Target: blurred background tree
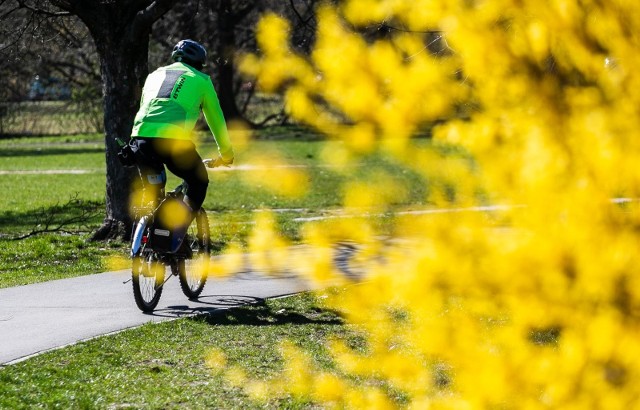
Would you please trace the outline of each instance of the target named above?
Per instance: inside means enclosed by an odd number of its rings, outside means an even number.
[[[83,112],[101,112],[102,88],[98,56],[90,33],[78,17],[64,12],[53,12],[38,8],[42,2],[3,1],[0,5],[0,21],[5,23],[0,30],[4,40],[0,47],[0,69],[3,85],[0,91],[0,100],[8,111],[23,120],[23,124],[18,124],[8,116],[4,120],[4,133],[17,135],[58,134],[102,131],[102,119],[92,118],[69,129],[59,129],[51,122],[35,127],[33,122],[20,115],[19,106],[7,103],[49,100],[79,103],[71,109],[70,104],[60,104],[59,111],[72,110]],[[308,51],[313,41],[315,19],[314,8],[317,0],[300,0],[287,2],[259,1],[190,0],[177,3],[167,14],[153,24],[149,45],[149,68],[153,68],[168,63],[171,48],[182,38],[194,38],[206,45],[209,55],[209,63],[206,71],[214,77],[226,118],[233,120],[239,120],[251,126],[258,126],[287,121],[281,105],[272,98],[260,108],[256,108],[255,83],[244,78],[236,68],[237,56],[256,49],[254,28],[262,12],[270,10],[290,20],[294,27],[293,40],[299,51]]]

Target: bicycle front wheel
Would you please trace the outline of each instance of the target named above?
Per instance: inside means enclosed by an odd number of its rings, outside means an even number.
[[[189,247],[189,257],[179,259],[176,265],[172,265],[172,273],[178,276],[183,293],[190,299],[196,299],[201,293],[207,280],[210,261],[210,234],[208,217],[205,211],[201,208],[191,224],[185,237],[183,246]]]
[[[134,298],[137,305],[142,312],[150,312],[155,309],[159,301],[162,292],[165,274],[165,265],[157,259],[156,253],[148,252],[133,258],[132,269],[132,278]]]

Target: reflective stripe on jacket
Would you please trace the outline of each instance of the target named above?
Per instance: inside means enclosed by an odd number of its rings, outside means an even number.
[[[147,77],[142,94],[140,108],[135,118],[132,132],[132,136],[182,139],[192,139],[192,133],[201,109],[213,134],[221,154],[226,159],[233,158],[233,151],[231,146],[225,121],[216,92],[209,76],[184,63],[178,62],[159,68]]]

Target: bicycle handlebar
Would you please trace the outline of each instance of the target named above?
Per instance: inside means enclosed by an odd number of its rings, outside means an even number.
[[[230,163],[225,162],[220,155],[217,158],[213,159],[209,158],[203,160],[203,164],[204,164],[206,168],[210,168],[210,169],[219,167],[221,166],[230,167]]]

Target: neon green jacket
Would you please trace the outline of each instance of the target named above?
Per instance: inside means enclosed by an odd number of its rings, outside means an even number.
[[[231,160],[234,156],[225,121],[216,92],[209,76],[184,63],[178,62],[159,68],[147,77],[142,93],[140,108],[135,118],[131,137],[147,137],[168,138],[190,140],[201,109],[203,111],[206,121],[214,136],[220,153],[225,160]]]

